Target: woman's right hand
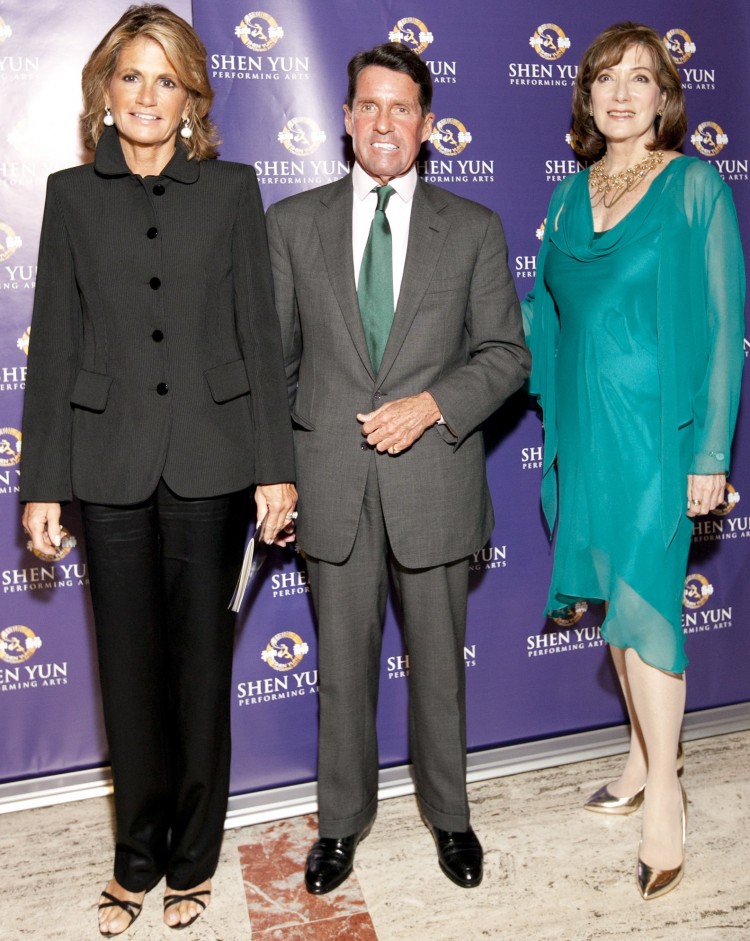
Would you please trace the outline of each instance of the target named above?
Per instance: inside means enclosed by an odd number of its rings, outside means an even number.
[[[55,549],[59,547],[61,542],[61,507],[59,503],[28,502],[25,506],[22,518],[22,526],[31,539],[32,547],[35,551],[48,555],[54,553]]]

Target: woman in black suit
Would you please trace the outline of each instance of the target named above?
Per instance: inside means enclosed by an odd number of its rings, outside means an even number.
[[[161,5],[130,7],[95,49],[83,72],[85,144],[94,151],[94,162],[54,174],[49,179],[41,241],[24,416],[23,523],[36,550],[48,553],[60,544],[60,505],[75,496],[82,501],[105,719],[114,781],[117,827],[114,875],[101,896],[98,924],[103,935],[121,934],[139,914],[145,893],[166,875],[164,923],[176,929],[194,921],[210,901],[210,879],[217,865],[228,793],[232,618],[227,608],[241,559],[253,485],[265,541],[288,541],[296,498],[290,421],[261,200],[255,174],[248,166],[216,161],[216,131],[208,116],[212,95],[205,67],[206,50],[190,25]]]

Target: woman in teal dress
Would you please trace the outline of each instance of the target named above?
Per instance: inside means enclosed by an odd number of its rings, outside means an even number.
[[[685,651],[681,617],[683,589],[693,518],[711,511],[723,500],[743,364],[744,271],[736,217],[729,190],[711,165],[677,153],[687,127],[680,78],[658,34],[647,27],[625,22],[603,32],[586,52],[578,72],[573,105],[573,138],[580,155],[596,163],[564,181],[554,192],[548,212],[534,291],[524,304],[532,366],[531,386],[544,413],[545,439],[542,502],[551,529],[557,520],[555,556],[547,610],[550,615],[584,598],[607,603],[601,634],[608,641],[631,721],[631,748],[621,777],[591,796],[586,809],[617,815],[645,807],[635,876],[643,899],[657,898],[676,886],[683,874],[686,799],[678,778],[677,756],[685,699]]]

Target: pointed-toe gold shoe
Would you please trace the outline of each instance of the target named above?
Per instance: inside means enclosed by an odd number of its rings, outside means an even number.
[[[598,789],[588,800],[584,805],[584,809],[592,812],[615,815],[626,815],[635,812],[642,805],[645,793],[645,783],[635,794],[624,797],[615,797],[608,789],[606,785]],[[678,775],[682,774],[684,767],[684,750],[680,742],[677,755],[677,771]]]
[[[684,873],[687,809],[687,795],[681,785],[682,805],[682,839],[683,861],[677,868],[662,870],[656,869],[643,862],[640,856],[640,850],[636,870],[636,881],[641,895],[644,900],[651,900],[661,897],[675,888],[681,881]]]
[[[584,809],[598,813],[617,815],[624,815],[632,813],[639,809],[644,799],[645,789],[645,784],[634,794],[626,797],[617,797],[612,794],[605,785],[595,792],[584,805]]]

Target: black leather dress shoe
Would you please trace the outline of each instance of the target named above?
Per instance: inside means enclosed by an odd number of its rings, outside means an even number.
[[[449,879],[461,887],[467,888],[476,887],[481,883],[483,875],[483,850],[474,832],[471,828],[464,832],[446,831],[438,828],[427,822],[427,826],[436,842],[440,867]]]
[[[352,872],[355,853],[358,844],[369,832],[369,828],[341,839],[327,838],[320,838],[313,845],[308,854],[305,871],[305,884],[308,892],[318,895],[326,894],[341,885]]]

